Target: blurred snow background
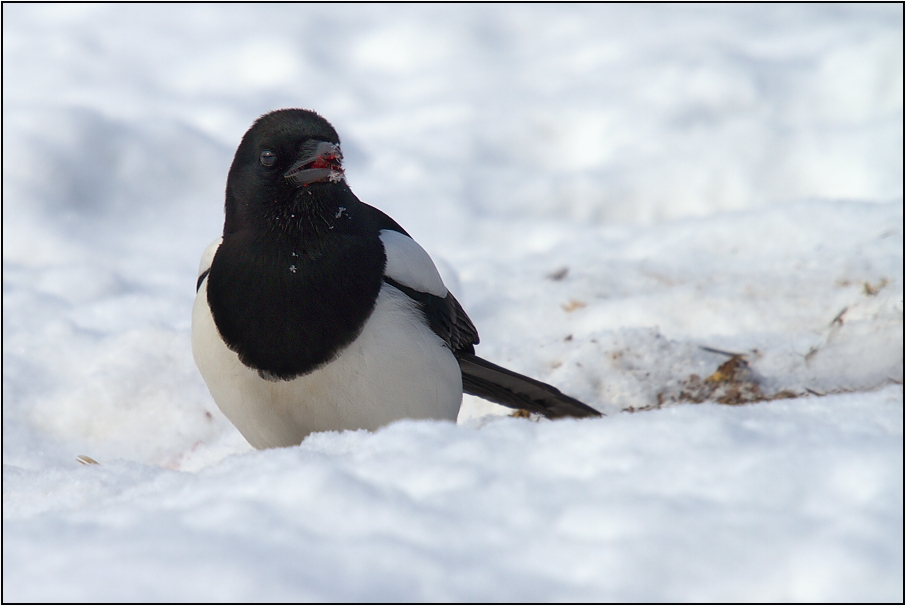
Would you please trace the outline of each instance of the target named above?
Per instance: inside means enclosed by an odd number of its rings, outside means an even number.
[[[903,601],[903,5],[579,5],[573,6],[3,5],[3,600],[8,601],[243,601],[274,600]],[[459,423],[401,422],[379,432],[313,435],[297,448],[254,453],[215,407],[191,360],[189,318],[199,253],[221,231],[224,178],[239,138],[257,116],[280,106],[317,109],[340,131],[352,190],[399,221],[430,252],[480,330],[482,356],[552,383],[608,413],[602,420],[532,423],[467,397]],[[799,396],[743,406],[673,403],[690,375],[709,376],[726,358],[701,347],[744,353],[764,393]],[[75,456],[88,455],[102,464],[80,467]]]

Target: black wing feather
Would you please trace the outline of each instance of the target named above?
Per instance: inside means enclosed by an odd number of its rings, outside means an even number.
[[[454,354],[465,353],[474,354],[474,345],[479,343],[479,338],[477,330],[455,297],[449,291],[445,298],[419,291],[401,284],[391,278],[384,276],[384,281],[390,285],[398,289],[415,301],[420,304],[427,318],[430,328],[444,341]]]

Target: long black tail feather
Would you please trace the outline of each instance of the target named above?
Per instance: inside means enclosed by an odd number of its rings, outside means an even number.
[[[578,400],[564,394],[557,389],[549,385],[498,366],[472,354],[461,352],[456,354],[462,371],[464,392],[489,400],[507,407],[521,409],[550,418],[601,416],[601,413]]]

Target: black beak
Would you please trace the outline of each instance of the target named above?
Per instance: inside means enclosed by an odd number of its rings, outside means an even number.
[[[342,154],[338,144],[321,141],[315,142],[310,143],[316,143],[313,150],[307,143],[303,148],[302,156],[283,175],[294,187],[299,188],[314,182],[321,182],[326,181],[337,182],[343,179],[344,173],[342,166]]]

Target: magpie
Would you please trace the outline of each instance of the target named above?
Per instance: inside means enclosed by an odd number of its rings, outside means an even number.
[[[594,409],[551,386],[493,364],[475,355],[479,332],[443,281],[429,255],[400,225],[383,212],[359,200],[346,183],[339,137],[330,123],[313,111],[284,108],[261,116],[243,136],[228,172],[223,235],[203,251],[192,314],[193,357],[216,404],[254,448],[298,445],[310,432],[352,429],[373,430],[399,419],[457,419],[463,392],[551,418],[600,416]]]

